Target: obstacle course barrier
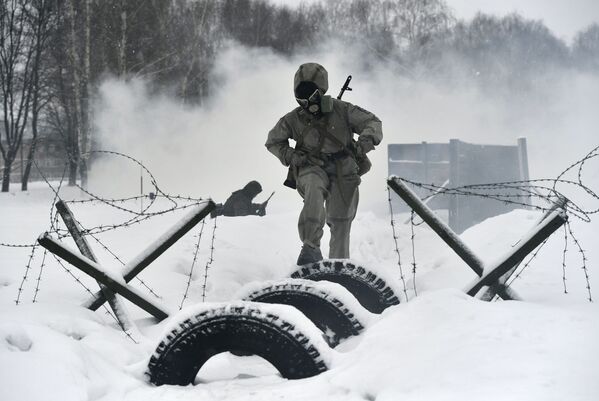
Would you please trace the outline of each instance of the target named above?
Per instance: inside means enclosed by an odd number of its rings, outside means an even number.
[[[537,225],[531,229],[507,255],[492,266],[485,267],[481,260],[460,238],[451,228],[435,215],[433,211],[398,177],[389,177],[388,186],[424,221],[440,236],[440,238],[481,278],[464,291],[473,297],[477,295],[480,299],[490,301],[496,294],[505,300],[517,300],[521,299],[514,291],[505,285],[510,276],[525,257],[544,241],[560,227],[568,221],[565,207],[567,200],[563,198],[558,199],[545,214]]]
[[[325,260],[320,262],[300,267],[286,280],[251,285],[241,290],[238,295],[245,300],[222,304],[203,304],[188,308],[172,320],[172,327],[159,343],[150,359],[145,373],[151,383],[158,385],[166,384],[185,385],[193,383],[200,369],[212,356],[224,352],[231,352],[238,355],[258,355],[272,364],[284,378],[299,379],[313,376],[328,370],[329,364],[328,353],[342,340],[362,333],[372,313],[379,314],[389,307],[400,303],[398,296],[384,279],[371,270],[346,260]],[[82,254],[78,254],[47,234],[40,236],[38,242],[45,248],[96,279],[102,290],[85,304],[91,309],[96,309],[108,300],[115,311],[124,317],[118,321],[124,327],[130,319],[116,301],[116,294],[121,295],[161,320],[169,316],[170,311],[126,284],[214,209],[214,203],[210,201],[204,205],[199,206],[125,267],[123,276],[117,277],[103,269],[97,262],[78,225],[68,208],[61,206],[59,210]],[[389,178],[388,184],[462,259],[480,278],[464,290],[470,295],[490,299],[497,295],[505,299],[520,298],[504,284],[520,262],[567,220],[564,204],[556,204],[508,255],[490,267],[485,267],[478,256],[446,225],[399,179]]]
[[[104,269],[96,262],[91,249],[81,234],[73,216],[64,203],[58,202],[56,206],[80,249],[83,254],[79,254],[70,249],[47,233],[42,234],[38,239],[38,243],[53,254],[63,259],[95,279],[101,286],[101,291],[95,294],[84,306],[96,311],[107,299],[106,295],[114,300],[114,293],[121,295],[159,320],[165,319],[170,313],[168,309],[126,284],[161,255],[180,238],[210,213],[215,206],[214,202],[210,200],[205,203],[197,206],[174,226],[125,267],[122,277],[115,277]],[[121,326],[125,325],[130,326],[131,319],[127,317],[124,309],[111,302],[112,306]]]

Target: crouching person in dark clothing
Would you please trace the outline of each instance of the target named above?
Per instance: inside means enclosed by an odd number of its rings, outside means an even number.
[[[259,182],[255,181],[250,181],[245,187],[232,193],[230,197],[226,200],[224,204],[217,204],[215,209],[211,212],[211,217],[221,216],[230,216],[228,217],[253,215],[264,216],[266,213],[267,202],[259,204],[251,202],[258,194],[262,192],[262,188]]]

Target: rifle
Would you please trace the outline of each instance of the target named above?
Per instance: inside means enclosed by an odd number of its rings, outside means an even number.
[[[288,187],[292,189],[296,189],[297,188],[294,171],[293,170],[293,166],[289,166],[288,173],[283,185]],[[349,85],[352,79],[352,75],[348,75],[348,76],[337,97],[340,101],[345,91],[352,91],[353,89],[349,87]]]
[[[272,197],[275,193],[275,191],[273,191],[269,197],[262,203],[259,206],[258,211],[257,209],[258,215],[263,215],[265,214],[265,210],[268,203]],[[262,212],[263,212],[263,214],[259,214]]]

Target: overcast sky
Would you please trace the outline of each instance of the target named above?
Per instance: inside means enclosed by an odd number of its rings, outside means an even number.
[[[559,37],[569,42],[577,32],[594,22],[599,23],[599,0],[445,0],[453,8],[458,18],[469,19],[475,15],[477,11],[494,14],[503,15],[516,11],[528,18],[543,20],[548,27]],[[300,0],[270,0],[280,4],[295,5],[299,4]],[[307,2],[316,2],[319,0],[303,0]]]

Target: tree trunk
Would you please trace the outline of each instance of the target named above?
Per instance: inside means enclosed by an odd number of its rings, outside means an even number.
[[[32,128],[32,141],[28,153],[27,160],[21,183],[21,191],[27,191],[29,178],[38,142],[38,127],[39,115],[41,110],[40,103],[40,70],[42,67],[41,57],[48,35],[48,10],[45,2],[38,3],[37,14],[37,18],[35,28],[35,40],[34,44],[35,48],[34,60],[32,68],[32,120],[31,124]]]
[[[77,181],[78,164],[77,161],[70,157],[69,160],[69,174],[68,185],[71,186],[75,186]]]
[[[32,165],[33,163],[33,159],[35,156],[35,152],[37,145],[38,140],[37,135],[37,123],[32,121],[32,126],[33,136],[32,140],[31,145],[28,151],[27,160],[23,174],[21,184],[21,191],[28,191],[28,183]],[[34,115],[34,119],[38,118]]]
[[[80,117],[81,125],[81,133],[79,145],[80,157],[80,170],[81,186],[87,189],[88,181],[88,167],[89,153],[91,149],[90,105],[90,90],[89,86],[90,72],[90,31],[91,27],[90,18],[90,0],[85,0],[84,11],[85,14],[84,18],[85,22],[84,31],[84,48],[83,67],[81,79],[81,113]]]
[[[28,151],[27,160],[24,171],[21,178],[21,191],[28,191],[28,182],[38,140],[38,130],[39,106],[39,55],[36,55],[36,61],[37,65],[33,67],[33,76],[32,89],[33,93],[32,106],[32,140],[31,145]]]
[[[81,155],[80,143],[82,134],[81,117],[81,84],[79,72],[79,59],[77,49],[77,39],[75,19],[75,0],[69,0],[69,7],[70,36],[69,59],[72,70],[72,93],[74,105],[72,112],[73,118],[73,130],[71,152],[69,156],[69,165],[70,169],[68,186],[72,186],[76,185],[77,173],[77,169]]]
[[[121,11],[120,15],[121,21],[121,36],[119,46],[118,60],[119,66],[119,70],[120,76],[124,76],[127,71],[126,49],[127,43],[127,17],[126,2],[125,0],[121,0],[121,6],[120,4]]]
[[[29,115],[29,108],[31,104],[31,82],[33,46],[28,28],[27,11],[27,4],[19,2],[12,2],[9,7],[3,5],[0,9],[0,87],[2,110],[1,115],[4,122],[4,135],[6,141],[4,146],[0,144],[0,152],[4,160],[5,169],[2,173],[2,192],[8,192],[10,184],[11,167],[22,145],[23,136]]]
[[[4,161],[4,169],[2,175],[2,187],[1,192],[7,192],[9,191],[10,181],[11,170],[13,161],[14,161],[14,156],[12,159],[10,155],[7,155],[7,156]]]

